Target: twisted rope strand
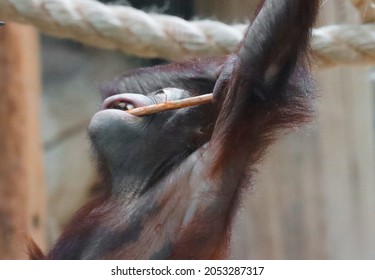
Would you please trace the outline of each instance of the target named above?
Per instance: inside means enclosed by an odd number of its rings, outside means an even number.
[[[117,49],[133,55],[144,57],[157,57],[172,60],[180,60],[190,57],[227,54],[233,51],[242,38],[246,25],[227,25],[220,22],[209,20],[202,20],[189,22],[177,17],[157,14],[149,14],[131,7],[110,5],[106,5],[93,0],[0,0],[0,18],[34,25],[41,31],[56,36],[74,39],[83,43],[100,48],[111,49]],[[332,67],[341,64],[375,64],[375,25],[371,24],[364,25],[345,25],[329,26],[314,30],[313,35],[313,54],[319,67]],[[368,0],[351,0],[354,2],[363,2]]]
[[[354,64],[375,64],[375,24],[368,24],[366,25],[338,25],[328,26],[313,30],[313,56],[315,57],[317,64],[326,67],[332,67],[341,64],[347,65]]]

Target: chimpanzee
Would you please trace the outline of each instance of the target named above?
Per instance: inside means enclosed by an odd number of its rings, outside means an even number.
[[[251,183],[255,167],[269,146],[282,131],[299,126],[312,117],[312,101],[315,90],[309,70],[309,42],[311,29],[319,9],[320,0],[264,0],[261,4],[241,43],[233,54],[216,58],[206,58],[135,70],[120,77],[103,87],[104,102],[101,109],[92,119],[88,130],[103,181],[104,190],[98,197],[89,202],[78,211],[50,252],[44,257],[34,246],[30,249],[32,258],[60,259],[221,259],[227,257],[232,223],[244,189]],[[132,108],[204,94],[212,92],[214,97],[213,103],[140,117],[133,116],[125,111]]]

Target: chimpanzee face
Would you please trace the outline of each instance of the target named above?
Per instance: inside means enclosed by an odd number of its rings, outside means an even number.
[[[140,117],[134,116],[126,112],[131,109],[169,101],[178,100],[190,97],[189,92],[175,88],[166,88],[145,95],[141,94],[128,93],[116,94],[105,99],[99,112],[94,115],[89,126],[89,134],[94,148],[101,160],[105,162],[111,174],[113,180],[118,181],[129,180],[129,175],[132,182],[143,177],[142,180],[156,176],[160,178],[160,172],[167,173],[171,167],[185,158],[210,139],[212,132],[213,122],[212,105],[203,105],[191,108],[186,108]]]

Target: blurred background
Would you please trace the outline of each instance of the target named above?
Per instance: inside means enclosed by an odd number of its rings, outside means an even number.
[[[274,145],[259,168],[254,191],[246,194],[236,223],[231,253],[233,259],[375,259],[375,198],[374,83],[375,75],[370,66],[344,66],[330,69],[316,69],[314,73],[319,85],[320,93],[316,120],[306,128],[288,135]],[[34,134],[40,125],[43,156],[39,166],[42,179],[38,185],[45,186],[45,197],[41,186],[28,205],[31,210],[22,215],[21,221],[9,222],[9,208],[19,212],[19,204],[26,201],[25,195],[17,193],[20,199],[13,201],[5,185],[7,181],[1,179],[2,174],[9,174],[9,162],[0,162],[0,201],[5,201],[0,208],[0,259],[25,258],[24,252],[15,253],[8,238],[17,230],[16,225],[23,222],[44,249],[49,248],[59,235],[72,214],[85,202],[95,188],[96,176],[90,158],[90,146],[86,132],[90,119],[100,106],[98,87],[102,82],[110,80],[127,70],[166,62],[159,59],[143,59],[115,51],[100,50],[69,40],[40,35],[41,91],[41,103],[32,105],[40,112],[40,124],[35,124]],[[173,0],[134,0],[121,2],[140,9],[179,16],[189,20],[193,18],[209,18],[228,23],[245,23],[257,4],[257,0]],[[323,2],[319,25],[359,23],[363,17],[349,0],[328,0]],[[9,146],[0,133],[0,158],[9,151]],[[34,103],[23,100],[25,109]],[[0,34],[0,46],[4,42]],[[0,125],[7,126],[0,119]],[[38,155],[29,155],[35,159]],[[12,227],[3,226],[10,223]],[[30,49],[28,55],[33,56]]]

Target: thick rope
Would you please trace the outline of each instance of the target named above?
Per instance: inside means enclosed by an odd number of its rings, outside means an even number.
[[[227,54],[233,51],[242,38],[246,25],[235,25],[231,26],[211,20],[204,20],[188,22],[178,17],[146,13],[130,7],[105,5],[99,2],[91,0],[0,0],[0,17],[7,20],[12,20],[34,25],[42,31],[57,36],[74,39],[92,46],[109,49],[118,49],[130,54],[145,57],[157,57],[172,60],[180,60],[190,57]],[[366,25],[345,25],[324,27],[313,31],[313,54],[319,66],[330,67],[342,64],[375,64],[375,25],[370,24]]]
[[[375,64],[375,24],[368,24],[366,25],[338,25],[328,26],[313,30],[313,54],[316,59],[316,61],[319,66],[330,67],[336,66],[340,64],[348,65],[353,64]]]

